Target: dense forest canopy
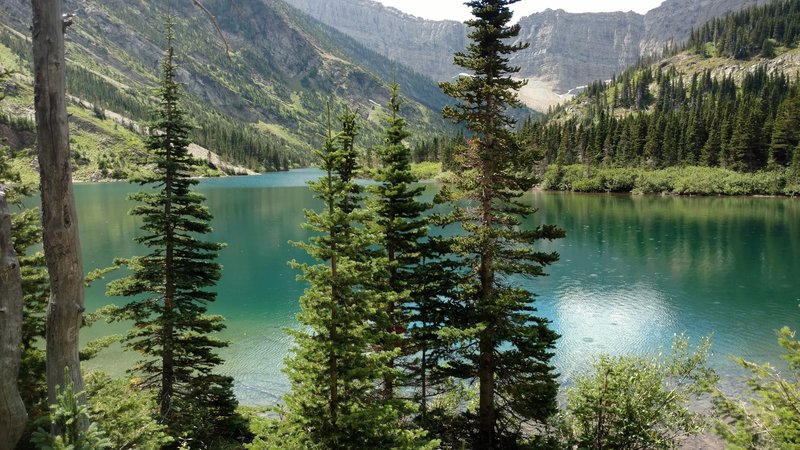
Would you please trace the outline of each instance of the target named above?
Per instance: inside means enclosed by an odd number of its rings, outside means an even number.
[[[531,150],[543,153],[545,164],[569,165],[576,164],[597,168],[630,167],[658,169],[676,166],[702,166],[728,169],[739,172],[755,172],[765,170],[790,170],[795,178],[800,168],[798,118],[800,110],[800,77],[795,73],[785,73],[779,66],[765,64],[775,51],[788,52],[796,47],[796,28],[800,20],[800,2],[792,0],[751,8],[710,22],[694,31],[685,49],[667,49],[666,60],[644,60],[606,82],[593,82],[574,103],[554,109],[544,120],[531,120],[522,125],[521,135],[529,144]],[[679,58],[685,52],[703,57],[760,58],[765,60],[744,73],[719,71],[713,66],[689,71],[679,70],[670,58]]]

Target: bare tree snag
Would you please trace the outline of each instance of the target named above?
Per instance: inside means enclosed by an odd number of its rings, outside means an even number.
[[[67,367],[75,392],[82,392],[84,388],[80,370],[79,351],[79,333],[84,305],[84,277],[81,257],[77,218],[73,192],[69,142],[69,129],[65,88],[65,67],[64,32],[71,18],[62,16],[62,0],[32,0],[33,24],[33,54],[35,81],[35,111],[37,127],[38,151],[41,179],[41,199],[43,218],[43,244],[51,288],[51,293],[47,314],[46,336],[48,396],[51,403],[56,401],[56,386],[65,386],[64,378]]]
[[[23,433],[27,419],[27,413],[18,389],[17,382],[21,359],[21,352],[23,309],[23,294],[21,284],[21,274],[18,259],[12,244],[11,231],[11,218],[6,199],[6,188],[0,185],[0,450],[12,450]]]

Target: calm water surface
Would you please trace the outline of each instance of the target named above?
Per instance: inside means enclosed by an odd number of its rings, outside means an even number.
[[[589,195],[534,192],[525,198],[541,209],[524,226],[533,227],[541,223],[556,223],[567,231],[568,238],[541,246],[561,253],[561,261],[549,269],[550,276],[524,281],[525,285],[538,294],[537,307],[560,335],[555,363],[565,384],[589,366],[598,353],[649,353],[669,347],[674,333],[686,332],[693,339],[713,333],[713,366],[725,376],[738,373],[727,357],[733,354],[759,361],[775,361],[779,353],[773,331],[784,325],[800,328],[800,200],[749,198],[689,198]],[[246,404],[272,404],[289,387],[280,368],[291,342],[282,330],[297,325],[295,318],[303,285],[296,281],[297,272],[286,266],[290,259],[307,260],[306,254],[287,243],[306,239],[309,233],[301,228],[303,209],[318,207],[305,183],[319,174],[310,169],[253,177],[209,179],[198,185],[215,217],[212,240],[228,243],[219,258],[225,269],[218,285],[219,298],[210,311],[226,316],[228,329],[221,336],[233,343],[222,352],[227,361],[222,370],[235,377],[237,396]],[[139,233],[137,219],[126,214],[132,205],[125,196],[138,187],[126,184],[88,184],[75,186],[86,270],[109,266],[113,258],[144,253],[130,238]],[[86,365],[120,375],[135,361],[135,355],[114,346]],[[86,292],[89,310],[110,303],[122,303],[125,299],[104,297],[104,281],[98,281]],[[101,324],[82,334],[84,339],[123,332],[126,326]]]

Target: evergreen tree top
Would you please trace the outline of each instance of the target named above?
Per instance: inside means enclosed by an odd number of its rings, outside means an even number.
[[[509,55],[528,47],[528,43],[507,43],[509,39],[519,36],[520,28],[519,24],[509,25],[513,15],[509,6],[519,0],[476,0],[465,3],[473,9],[474,18],[466,22],[472,29],[469,36],[472,41],[468,46],[466,52],[455,52],[454,63],[470,71],[471,75],[459,77],[455,82],[444,82],[439,85],[446,94],[460,101],[458,105],[445,107],[443,111],[444,116],[458,122],[466,122],[470,130],[475,134],[496,133],[505,134],[504,128],[512,126],[516,121],[504,112],[510,107],[521,107],[517,92],[527,82],[513,79],[509,76],[518,72],[520,68],[509,65]],[[510,135],[500,140],[509,142]]]

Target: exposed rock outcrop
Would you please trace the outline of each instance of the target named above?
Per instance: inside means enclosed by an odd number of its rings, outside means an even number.
[[[727,12],[766,2],[768,0],[667,0],[660,6],[643,15],[632,12],[570,14],[562,10],[549,10],[521,18],[520,40],[532,43],[528,49],[514,56],[513,62],[521,68],[520,75],[535,82],[542,98],[526,97],[526,103],[537,108],[555,102],[571,89],[598,79],[607,79],[642,57],[659,52],[671,39],[682,43],[688,36],[690,29]],[[425,20],[382,5],[372,0],[285,0],[290,4],[392,59],[439,80],[449,79],[462,71],[452,64],[452,53],[465,48],[467,27],[459,22]],[[541,90],[541,86],[551,86],[553,91],[548,93]]]

